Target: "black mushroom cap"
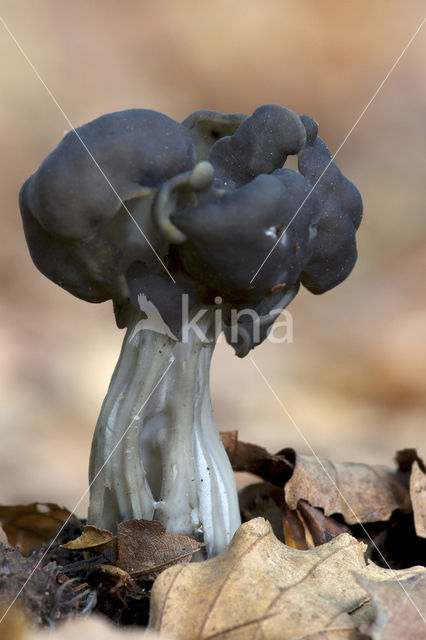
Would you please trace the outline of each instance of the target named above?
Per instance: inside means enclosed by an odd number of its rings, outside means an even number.
[[[264,339],[277,316],[296,295],[301,283],[314,293],[321,293],[341,282],[352,269],[356,259],[355,232],[361,220],[362,204],[358,191],[341,173],[318,134],[318,127],[312,119],[271,103],[255,110],[252,116],[196,111],[181,124],[157,112],[140,109],[108,114],[68,134],[21,189],[20,204],[27,240],[34,263],[47,276],[78,297],[97,303],[112,298],[119,326],[126,326],[129,308],[139,308],[141,295],[155,306],[177,339],[181,336],[182,296],[186,293],[190,312],[200,306],[220,306],[224,313],[226,337],[240,357]],[[289,155],[298,155],[299,172],[282,167]],[[167,263],[168,276],[158,257]]]
[[[186,241],[175,249],[187,274],[224,298],[224,303],[240,312],[249,311],[238,320],[242,344],[234,345],[237,355],[245,355],[248,350],[263,340],[277,315],[295,297],[301,282],[314,293],[320,293],[338,284],[349,274],[356,260],[355,232],[359,225],[362,212],[362,203],[358,191],[343,175],[335,164],[322,140],[317,137],[318,127],[313,120],[276,105],[264,105],[243,121],[234,134],[220,139],[213,145],[207,157],[214,168],[215,178],[213,185],[196,206],[177,208],[171,216],[172,223],[185,234]],[[289,154],[298,154],[300,174],[282,167]],[[256,339],[250,309],[256,312],[260,329]],[[225,328],[226,337],[230,340],[231,331]]]
[[[354,267],[357,257],[355,234],[361,222],[363,208],[361,197],[358,190],[342,173],[331,159],[331,155],[325,144],[317,135],[317,124],[308,116],[300,116],[307,130],[307,143],[298,155],[298,167],[300,172],[312,186],[321,203],[322,215],[318,225],[318,233],[312,256],[301,276],[301,283],[313,293],[318,294],[323,293],[339,284],[347,277]]]
[[[271,175],[261,174],[249,183],[214,200],[180,212],[172,216],[174,223],[186,233],[188,240],[176,249],[184,269],[216,295],[222,297],[225,316],[225,336],[239,357],[245,356],[249,350],[264,340],[275,319],[298,292],[301,272],[311,257],[316,233],[316,226],[321,214],[318,198],[314,195],[301,206],[309,191],[309,185],[297,172],[287,169],[278,169]],[[268,254],[268,259],[256,278],[250,284],[250,279]],[[300,206],[299,213],[292,222],[293,214]],[[237,315],[238,322],[231,315],[231,308]],[[283,229],[292,221],[288,229],[281,237]]]
[[[306,137],[306,130],[301,120],[293,111],[274,104],[269,104],[257,108],[251,117],[245,119],[233,135],[220,139],[211,149],[208,158],[215,170],[215,176],[223,181],[228,188],[240,186],[247,183],[260,174],[268,174],[284,165],[288,155],[297,154],[305,143]]]
[[[311,256],[314,228],[320,216],[316,195],[307,200],[283,239],[277,243],[280,235],[308,194],[309,184],[298,172],[281,169],[288,155],[298,153],[306,142],[306,130],[300,118],[293,112],[275,104],[260,106],[250,117],[245,118],[232,136],[221,137],[211,148],[207,158],[214,168],[215,183],[205,194],[200,195],[198,204],[179,208],[171,215],[171,221],[186,235],[186,241],[176,249],[183,266],[192,277],[215,290],[234,304],[247,301],[259,302],[275,286],[284,282],[289,286],[299,280],[301,271]],[[274,250],[257,279],[251,284],[250,280],[266,256],[275,245]]]
[[[153,240],[146,209],[149,205],[156,187],[177,173],[189,170],[195,163],[194,145],[187,128],[163,114],[143,109],[134,109],[105,115],[68,133],[56,148],[21,188],[20,204],[26,237],[33,260],[42,273],[76,296],[92,302],[125,298],[127,294],[125,273],[135,254],[149,263],[155,262],[152,250],[128,213],[121,209],[124,200],[140,227]]]
[[[318,200],[315,195],[306,202],[282,239],[277,243],[278,238],[308,193],[309,185],[296,171],[281,169],[272,175],[261,174],[246,185],[215,198],[214,189],[202,203],[172,214],[172,222],[187,235],[187,241],[177,247],[177,252],[184,269],[196,280],[200,281],[232,304],[257,303],[279,285],[283,288],[297,283],[301,273],[312,253],[316,225],[321,215]],[[275,248],[254,281],[249,283],[261,263],[275,245]]]

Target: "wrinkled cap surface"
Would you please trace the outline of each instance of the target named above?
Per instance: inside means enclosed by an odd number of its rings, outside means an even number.
[[[296,295],[301,283],[314,293],[321,293],[340,283],[350,272],[356,260],[355,232],[361,220],[362,203],[357,189],[342,175],[318,133],[318,126],[312,119],[275,104],[258,107],[250,117],[243,114],[222,114],[205,110],[194,112],[181,124],[157,112],[141,109],[108,114],[68,134],[23,186],[19,199],[27,239],[35,265],[47,276],[78,297],[97,303],[112,298],[119,326],[125,326],[128,308],[137,307],[141,296],[153,303],[178,339],[181,334],[181,303],[185,292],[191,311],[204,306],[220,306],[224,312],[226,337],[240,357],[265,338],[274,320]],[[288,155],[298,155],[298,172],[284,167]]]
[[[261,174],[248,183],[217,198],[213,198],[181,211],[172,216],[172,221],[187,235],[187,241],[176,249],[185,270],[234,305],[252,302],[256,304],[276,287],[292,286],[298,282],[302,271],[311,256],[316,233],[315,228],[321,214],[318,200],[315,195],[306,202],[286,233],[279,239],[282,232],[309,191],[309,185],[297,172],[280,168],[276,173],[269,175]],[[252,284],[250,280],[263,260],[274,247],[273,251]]]
[[[121,200],[126,202],[139,198],[150,199],[150,192],[175,174],[190,169],[195,161],[195,150],[187,128],[163,114],[143,109],[133,109],[105,115],[68,133],[60,143],[22,187],[20,195],[20,205],[28,244],[35,264],[45,275],[78,297],[97,302],[125,294],[124,268],[128,265],[126,260],[121,265],[128,244],[138,243],[141,254],[152,258],[150,249],[127,212],[121,210]],[[116,216],[132,222],[130,234],[135,238],[122,237],[118,244],[104,230],[105,224],[113,225],[112,219]],[[142,227],[148,217],[142,212]]]
[[[314,186],[321,205],[322,214],[318,226],[318,235],[312,256],[301,277],[301,283],[313,293],[323,293],[343,281],[352,270],[357,258],[355,235],[362,219],[362,200],[357,188],[345,177],[331,158],[330,153],[323,141],[316,134],[318,125],[310,118],[302,115],[301,119],[305,125],[308,135],[307,143],[298,155],[298,169],[309,183]]]
[[[277,105],[272,104],[262,106],[256,109],[251,117],[245,119],[233,135],[221,138],[211,149],[208,158],[215,170],[216,177],[231,187],[236,187],[247,183],[260,174],[268,174],[284,165],[288,155],[298,153],[306,141],[306,130],[300,118],[292,111]]]

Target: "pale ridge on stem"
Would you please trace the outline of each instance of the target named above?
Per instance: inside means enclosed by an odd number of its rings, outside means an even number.
[[[207,339],[201,340],[194,330],[190,330],[187,342],[177,342],[162,333],[147,329],[134,330],[141,318],[141,313],[135,313],[128,327],[119,360],[98,420],[93,441],[89,475],[92,483],[88,522],[97,526],[114,530],[117,522],[132,518],[156,519],[163,523],[168,531],[185,533],[205,542],[207,556],[218,554],[225,547],[240,524],[239,508],[234,475],[217,430],[210,401],[209,370],[215,343],[213,328],[214,313],[209,309],[198,324]],[[102,467],[115,446],[117,447],[108,463]]]

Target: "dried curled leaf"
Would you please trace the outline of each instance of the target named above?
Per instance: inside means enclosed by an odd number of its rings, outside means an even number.
[[[277,486],[283,486],[286,481],[290,478],[294,468],[292,457],[287,458],[285,455],[277,454],[271,454],[264,448],[254,444],[242,442],[238,438],[238,431],[221,432],[220,436],[234,471],[244,471],[252,473]]]
[[[410,494],[413,510],[416,534],[420,537],[426,538],[426,473],[421,468],[418,462],[414,461],[411,469],[410,484]]]
[[[54,536],[59,528],[71,517],[71,512],[53,503],[34,503],[26,505],[0,506],[0,522],[7,536],[9,544],[14,547],[19,547],[24,555],[28,555],[31,549],[51,540]]]
[[[300,500],[298,504],[298,508],[296,512],[303,525],[305,534],[305,538],[308,544],[308,548],[318,546],[330,541],[335,537],[343,533],[350,533],[348,527],[325,515],[320,509],[313,507],[306,501]]]
[[[355,580],[354,573],[379,581],[400,579],[421,573],[423,569],[419,567],[396,572],[382,569],[372,564],[366,565],[364,557],[365,546],[347,534],[340,535],[330,542],[309,551],[295,550],[284,545],[275,538],[270,525],[262,518],[257,518],[242,525],[224,552],[215,558],[205,562],[173,567],[164,572],[154,584],[151,600],[151,612],[149,628],[171,634],[177,639],[194,640],[213,638],[224,640],[292,640],[319,637],[329,640],[359,640],[364,637],[357,629],[361,623],[374,617],[365,589]]]
[[[92,525],[86,525],[83,530],[82,534],[78,537],[62,545],[63,548],[69,550],[89,551],[98,553],[102,553],[107,548],[111,548],[115,550],[116,544],[116,537],[109,530],[98,528]]]
[[[376,612],[374,624],[365,626],[365,630],[373,640],[400,640],[404,638],[408,640],[424,640],[426,636],[426,572],[395,582],[378,583],[359,576],[358,580],[370,596]]]
[[[407,488],[401,483],[392,470],[382,466],[372,466],[360,463],[334,463],[324,458],[315,458],[297,454],[294,473],[285,486],[285,497],[287,505],[292,509],[296,509],[300,500],[305,500],[315,507],[322,508],[326,516],[338,513],[343,515],[345,522],[349,524],[383,521],[388,520],[395,509],[410,510],[410,500]]]
[[[107,564],[103,564],[99,567],[99,571],[105,578],[105,579],[113,583],[113,585],[110,589],[110,595],[118,592],[122,589],[131,589],[135,587],[135,584],[132,577],[125,571],[119,567],[113,565]]]
[[[177,563],[190,562],[192,556],[205,545],[183,534],[167,533],[165,527],[159,522],[140,519],[132,519],[118,524],[118,566],[132,576],[137,578],[154,579],[167,568]]]

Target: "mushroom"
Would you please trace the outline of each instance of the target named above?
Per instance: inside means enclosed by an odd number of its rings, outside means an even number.
[[[157,519],[170,531],[184,533],[205,541],[207,557],[222,552],[241,522],[234,476],[215,425],[209,393],[209,367],[214,348],[221,330],[240,358],[265,339],[275,319],[296,295],[301,283],[317,294],[329,289],[348,275],[356,259],[355,234],[363,209],[358,191],[340,172],[317,133],[315,121],[277,105],[263,105],[250,116],[198,110],[181,124],[159,113],[141,108],[105,115],[69,133],[21,188],[20,203],[25,233],[33,261],[42,273],[77,297],[94,303],[112,299],[118,327],[127,327],[122,350],[95,428],[89,469],[90,489],[89,523],[114,531],[118,522],[132,518]],[[290,154],[299,154],[299,172],[282,167]],[[327,170],[314,190],[315,182],[326,166]]]

